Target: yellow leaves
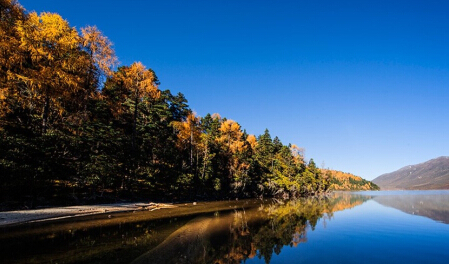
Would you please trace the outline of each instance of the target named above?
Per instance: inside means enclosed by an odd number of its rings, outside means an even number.
[[[82,44],[89,52],[94,64],[96,64],[100,70],[104,72],[108,76],[112,76],[112,67],[117,65],[118,63],[117,57],[115,56],[115,52],[112,47],[112,44],[107,37],[102,34],[95,26],[90,26],[81,29],[82,35]]]
[[[227,141],[232,140],[230,139],[236,140],[240,139],[241,135],[242,137],[242,132],[240,129],[240,125],[236,122],[230,119],[223,122],[220,127],[219,130],[222,134],[222,135],[226,137],[225,140],[227,139]]]
[[[0,88],[0,100],[4,100],[6,99],[7,91],[8,93],[7,88]]]
[[[322,169],[322,173],[325,174],[330,174],[330,175],[333,179],[337,181],[337,183],[333,183],[330,188],[333,190],[355,190],[370,189],[368,184],[368,188],[364,185],[362,185],[363,181],[364,181],[361,177],[353,175],[353,174],[339,171]]]
[[[81,29],[82,35],[83,38],[82,43],[84,47],[88,47],[90,51],[94,53],[99,51],[100,50],[102,46],[107,46],[111,45],[111,44],[107,38],[103,36],[96,26],[89,26]]]
[[[134,62],[130,67],[126,67],[123,75],[122,73],[119,77],[123,82],[126,88],[134,92],[134,99],[138,99],[144,96],[147,96],[153,99],[157,99],[160,95],[160,91],[156,84],[156,77],[153,71],[148,69],[140,62]]]
[[[122,113],[126,107],[123,103],[127,100],[131,101],[135,109],[134,118],[136,120],[138,115],[139,103],[150,104],[156,99],[160,97],[160,91],[158,88],[158,82],[157,77],[151,69],[147,69],[141,62],[136,62],[132,64],[133,65],[120,67],[118,71],[114,72],[112,78],[109,79],[109,84],[104,89],[111,91],[115,99],[109,100],[110,106],[113,110],[114,115]]]
[[[187,117],[185,121],[179,122],[173,122],[174,129],[175,128],[178,132],[178,140],[177,145],[179,149],[184,149],[188,147],[189,145],[187,144],[196,145],[200,140],[201,134],[199,128],[200,121],[199,117],[196,116],[195,113],[190,113]]]
[[[39,15],[34,12],[30,12],[25,20],[18,20],[15,25],[20,42],[19,48],[23,58],[27,60],[27,67],[23,67],[20,71],[14,73],[11,80],[25,85],[20,86],[28,91],[18,96],[17,101],[21,102],[23,106],[32,108],[38,113],[42,115],[42,120],[43,132],[47,127],[50,119],[49,115],[62,116],[68,104],[82,104],[88,94],[83,86],[85,77],[87,72],[85,54],[81,50],[81,39],[76,29],[70,26],[60,15],[52,13],[42,13]]]
[[[71,48],[75,48],[79,42],[79,38],[78,34],[74,28],[70,27],[67,21],[63,19],[60,15],[52,13],[47,13],[45,12],[40,15],[39,20],[41,27],[40,33],[44,37],[45,41],[52,42],[70,47]]]
[[[78,68],[82,68],[82,61],[79,61],[80,56],[78,48],[80,43],[80,39],[77,31],[68,24],[60,15],[51,13],[43,13],[39,16],[35,12],[31,12],[26,20],[17,22],[17,31],[21,39],[20,47],[31,55],[31,59],[34,67],[26,69],[25,75],[32,80],[31,89],[45,89],[41,92],[48,95],[52,94],[59,96],[67,92],[67,88],[76,89],[78,85],[79,79],[73,72]]]
[[[242,141],[233,141],[230,145],[230,149],[232,153],[242,152],[244,149],[244,142]]]
[[[43,13],[39,16],[36,12],[31,12],[28,17],[28,19],[23,22],[19,21],[17,25],[17,30],[21,39],[21,47],[30,52],[34,61],[43,60],[53,61],[57,60],[67,52],[78,47],[80,42],[79,36],[76,30],[69,26],[68,22],[63,19],[60,15],[51,13]]]
[[[246,139],[251,146],[252,149],[254,150],[256,148],[257,144],[257,140],[255,136],[256,135],[248,135],[247,139]]]
[[[240,152],[244,150],[244,141],[242,141],[242,137],[243,133],[241,130],[240,125],[236,122],[232,120],[229,119],[221,123],[219,130],[221,132],[221,136],[218,139],[219,142],[224,144],[228,146],[231,152],[234,153]]]

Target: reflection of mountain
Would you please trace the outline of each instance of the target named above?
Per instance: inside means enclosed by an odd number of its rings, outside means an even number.
[[[433,195],[383,195],[375,197],[374,200],[382,205],[390,207],[395,208],[409,214],[424,216],[443,223],[449,224],[449,195],[443,195],[435,194]]]

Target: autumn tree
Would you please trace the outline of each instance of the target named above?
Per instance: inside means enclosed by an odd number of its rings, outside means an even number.
[[[174,127],[177,131],[178,142],[177,143],[178,148],[182,151],[184,150],[188,150],[189,156],[189,165],[192,169],[194,165],[194,153],[199,143],[200,139],[200,119],[194,113],[190,113],[184,121],[177,122],[173,122]]]
[[[257,145],[257,138],[253,135],[248,135],[247,139],[246,139],[250,145],[253,150],[255,150]]]
[[[27,59],[30,65],[24,69],[23,73],[15,75],[14,77],[26,84],[28,90],[27,97],[28,101],[36,104],[37,108],[41,107],[42,127],[42,132],[45,133],[49,125],[49,116],[53,106],[59,115],[64,112],[64,100],[70,101],[69,97],[75,93],[80,88],[81,78],[79,72],[84,66],[82,57],[79,52],[80,39],[77,31],[72,27],[62,17],[57,14],[45,13],[38,15],[33,11],[24,22],[19,21],[17,28],[21,41],[20,47],[27,53]]]
[[[228,180],[224,178],[224,184],[231,185],[232,189],[236,194],[237,196],[250,195],[245,192],[250,191],[251,179],[250,171],[254,153],[250,142],[247,141],[248,136],[246,132],[242,131],[240,125],[236,122],[232,120],[224,120],[221,125],[219,130],[221,135],[217,139],[218,141],[229,158],[229,162],[228,166],[229,170],[229,175]]]
[[[19,73],[21,69],[21,65],[24,61],[24,57],[20,51],[20,37],[17,31],[16,24],[24,21],[26,17],[24,9],[14,0],[0,0],[0,118],[5,116],[7,113],[12,111],[13,97],[17,92],[17,82],[12,81],[11,77]]]
[[[153,70],[147,68],[140,62],[136,62],[129,66],[121,66],[106,82],[102,94],[107,102],[117,122],[120,123],[126,138],[129,133],[131,135],[130,141],[128,169],[131,175],[124,175],[122,187],[125,188],[125,177],[129,177],[136,178],[136,174],[138,167],[138,163],[141,156],[139,153],[141,140],[139,141],[138,127],[146,121],[148,117],[141,115],[144,109],[152,106],[156,100],[160,97],[161,93],[158,87],[159,81]]]
[[[118,64],[118,60],[112,47],[112,44],[108,38],[102,34],[102,32],[95,26],[89,26],[81,29],[82,45],[83,49],[88,53],[88,78],[86,78],[86,85],[92,85],[97,86],[100,80],[106,77],[112,76],[113,73],[112,68]]]
[[[137,127],[139,108],[139,103],[143,102],[146,103],[151,103],[151,101],[160,97],[160,90],[158,89],[159,81],[155,73],[151,69],[147,69],[141,62],[136,62],[128,67],[123,67],[115,74],[114,79],[124,90],[125,94],[125,98],[130,100],[132,104],[133,114],[132,143],[132,148],[134,151],[136,147]],[[144,100],[145,97],[148,100]]]
[[[2,170],[13,177],[15,183],[28,182],[27,189],[22,190],[35,200],[42,189],[52,190],[55,179],[67,179],[76,172],[71,171],[70,163],[74,160],[71,151],[72,135],[66,125],[68,118],[76,115],[75,108],[82,107],[84,102],[79,95],[84,93],[82,85],[84,62],[84,56],[80,51],[78,32],[57,14],[43,13],[39,15],[33,12],[25,15],[15,1],[2,1],[1,6],[2,36],[2,44],[0,49],[5,48],[1,54],[1,75],[7,77],[1,81],[1,102],[2,106],[1,123],[2,137],[0,158]]]
[[[242,132],[238,123],[232,120],[228,119],[228,120],[223,121],[219,129],[220,133],[221,131],[221,135],[218,140],[224,144],[225,145],[229,147],[230,151],[234,152],[238,150],[243,144],[244,143],[240,142],[241,135],[242,137]]]

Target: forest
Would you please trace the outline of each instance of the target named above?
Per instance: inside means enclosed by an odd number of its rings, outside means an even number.
[[[27,12],[16,0],[0,0],[0,203],[26,204],[31,207],[47,204],[90,203],[126,199],[156,199],[164,201],[223,199],[266,196],[295,197],[311,195],[328,191],[331,184],[331,172],[318,169],[313,160],[305,162],[302,148],[292,144],[284,145],[278,137],[272,137],[268,129],[258,136],[248,134],[236,121],[214,114],[201,117],[192,112],[183,94],[159,89],[160,82],[155,72],[138,61],[130,65],[119,65],[111,42],[96,26],[88,26],[78,31],[58,14]]]
[[[338,191],[373,190],[380,190],[380,187],[374,183],[352,174],[339,171],[332,170],[326,169],[322,169],[321,172],[326,174],[330,176],[330,187],[329,189]]]

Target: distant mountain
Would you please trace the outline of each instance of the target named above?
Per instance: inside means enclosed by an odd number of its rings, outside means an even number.
[[[415,190],[422,189],[420,190],[439,189],[449,189],[449,157],[444,156],[419,164],[406,166],[394,172],[384,174],[376,178],[372,181],[376,184],[383,190],[404,189]]]

